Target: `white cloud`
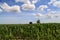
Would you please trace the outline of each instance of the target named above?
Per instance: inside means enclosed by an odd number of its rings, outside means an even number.
[[[34,16],[38,16],[39,17],[44,15],[40,13],[36,13],[38,14],[33,14]]]
[[[44,17],[44,15],[40,13],[36,13],[38,14],[33,14],[33,16],[35,16],[37,18]]]
[[[20,6],[16,5],[12,6],[10,6],[6,3],[1,4],[0,7],[4,10],[2,11],[11,12],[20,12]]]
[[[48,2],[49,5],[52,4],[58,0],[50,0],[50,2]]]
[[[32,2],[31,4],[31,0],[16,0],[16,2],[21,2],[25,3],[21,5],[23,6],[21,6],[23,10],[35,10],[35,4],[33,3],[35,3],[39,0],[32,0]]]
[[[60,7],[60,1],[55,1],[57,2],[53,3],[54,6],[59,7]]]
[[[4,10],[0,9],[0,13],[1,12]]]
[[[28,0],[16,0],[16,2],[21,2],[26,3],[30,3],[30,1]]]
[[[54,5],[52,6],[59,7],[60,9],[60,0],[49,0],[51,1],[47,3],[50,5]]]
[[[40,0],[32,0],[33,5],[34,4],[38,2]]]
[[[60,14],[56,14],[58,13],[54,14],[47,14],[46,17],[49,18],[55,18],[60,17]]]
[[[23,10],[35,10],[35,3],[39,2],[37,1],[39,0],[16,0],[16,2],[21,2],[25,3],[21,5],[23,6],[21,6]]]
[[[57,11],[53,11],[51,10],[47,12],[50,14],[55,14],[56,12]]]
[[[33,4],[23,4],[22,7],[23,10],[35,10],[35,5]]]
[[[46,5],[40,5],[38,9],[39,11],[43,11],[45,9],[49,7]]]
[[[19,2],[27,3],[31,3],[31,1],[32,1],[33,5],[34,4],[38,2],[38,0],[16,0],[14,1]]]
[[[51,9],[47,9],[48,12],[52,10]]]
[[[35,16],[37,18],[42,18],[40,17],[44,18],[53,19],[51,18],[56,18],[60,17],[60,12],[54,11],[48,11],[48,13],[44,14],[40,13],[34,14],[32,15]]]
[[[39,13],[37,14],[33,14],[33,16],[35,16],[37,18],[42,18],[40,17],[45,18],[51,18],[55,17],[51,14],[43,14]]]
[[[47,18],[53,18],[53,14],[49,13],[44,16]]]
[[[49,10],[51,11],[47,11],[49,12],[44,16],[48,18],[53,18],[60,17],[60,12]]]

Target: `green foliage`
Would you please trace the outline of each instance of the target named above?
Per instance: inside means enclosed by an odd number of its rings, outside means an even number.
[[[40,22],[40,20],[37,20],[37,24],[41,23]]]
[[[50,24],[52,23],[48,24],[14,24],[8,25],[10,24],[4,25],[0,25],[0,40],[19,40],[17,39],[22,40],[60,40],[60,24],[56,24],[58,23],[54,24],[56,23]]]
[[[32,24],[32,22],[29,22],[29,24]]]

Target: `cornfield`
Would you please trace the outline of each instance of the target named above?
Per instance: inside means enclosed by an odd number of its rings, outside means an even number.
[[[47,24],[0,24],[0,40],[60,40],[60,24],[58,23],[51,23]]]

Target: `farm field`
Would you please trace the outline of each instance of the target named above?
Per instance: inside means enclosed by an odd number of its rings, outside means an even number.
[[[0,40],[60,40],[60,23],[47,23],[45,24],[0,24]]]

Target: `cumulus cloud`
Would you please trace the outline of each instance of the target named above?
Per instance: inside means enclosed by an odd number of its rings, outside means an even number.
[[[33,14],[33,16],[35,16],[37,18],[43,17],[44,18],[53,18],[54,15],[49,13],[48,14],[36,13],[38,14]]]
[[[59,12],[58,14],[55,14],[54,16],[55,18],[60,17],[60,16]]]
[[[44,16],[47,18],[53,18],[53,14],[49,13]]]
[[[26,3],[30,3],[30,1],[28,0],[16,0],[16,2],[21,2]]]
[[[38,16],[39,17],[44,15],[40,13],[36,13],[38,14],[33,14],[34,16]]]
[[[47,14],[46,17],[49,18],[55,18],[60,17],[60,14],[56,14],[58,13],[54,14]]]
[[[16,0],[16,2],[20,2],[27,3],[31,3],[31,1],[32,1],[33,4],[37,3],[39,1],[37,0]]]
[[[40,13],[36,13],[38,14],[33,14],[33,16],[35,16],[37,18],[44,17],[44,15]]]
[[[50,0],[50,2],[48,2],[49,5],[52,4],[58,0]]]
[[[53,3],[54,6],[59,7],[60,7],[60,1],[55,1],[57,2]]]
[[[22,7],[23,10],[35,10],[35,5],[33,4],[28,4],[30,3],[26,4],[23,4]]]
[[[0,9],[0,13],[1,12],[4,10]]]
[[[51,11],[51,9],[47,9],[47,12]]]
[[[50,5],[54,5],[52,6],[59,7],[60,9],[60,0],[49,0],[51,1],[47,3]]]
[[[43,11],[45,9],[49,7],[46,5],[40,5],[38,9],[39,11]]]
[[[50,14],[55,14],[56,12],[57,11],[53,11],[51,10],[47,12]]]
[[[10,6],[6,3],[1,4],[0,7],[4,10],[2,11],[11,12],[20,12],[20,6],[16,5],[12,6]]]
[[[54,11],[48,11],[48,13],[44,14],[40,13],[34,14],[32,15],[35,16],[36,18],[40,18],[40,17],[49,19],[56,18],[60,17],[60,12]]]
[[[51,11],[47,11],[49,12],[44,16],[48,18],[53,18],[60,17],[60,12],[49,10]]]
[[[40,0],[32,0],[33,5],[34,4],[38,2]]]
[[[21,5],[23,6],[21,6],[23,10],[35,10],[35,3],[39,2],[37,1],[39,0],[16,0],[16,2],[20,2],[25,3]]]

